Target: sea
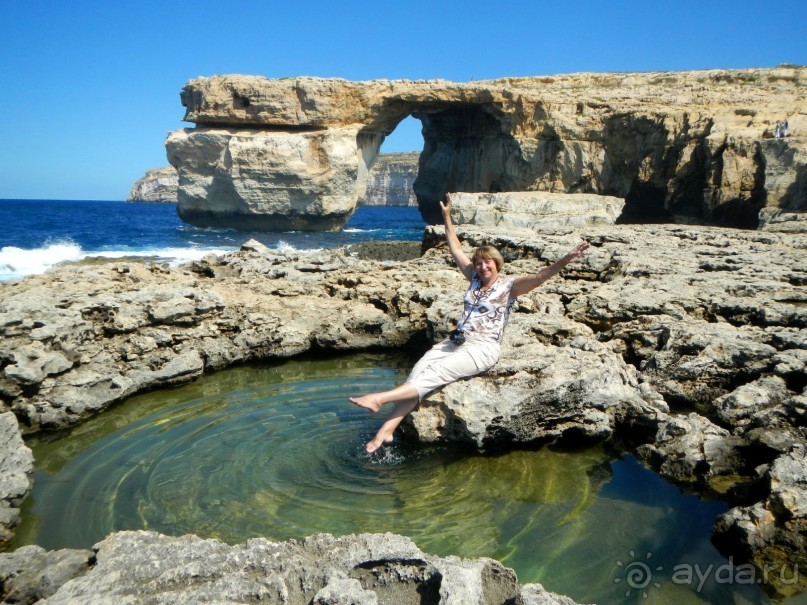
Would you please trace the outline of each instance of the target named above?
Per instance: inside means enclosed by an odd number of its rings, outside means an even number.
[[[274,249],[285,251],[327,249],[372,240],[421,240],[425,224],[416,207],[396,207],[360,206],[342,230],[334,232],[242,232],[231,229],[198,228],[183,222],[179,217],[174,204],[113,201],[6,199],[0,201],[0,281],[16,280],[28,275],[41,273],[58,264],[69,261],[75,262],[94,257],[114,259],[125,258],[176,265],[201,258],[210,253],[221,254],[238,249],[245,241],[255,239]]]

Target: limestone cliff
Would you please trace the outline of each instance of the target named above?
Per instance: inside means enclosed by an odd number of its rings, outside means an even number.
[[[149,169],[144,176],[135,182],[130,191],[127,201],[152,202],[176,202],[177,198],[178,178],[176,170],[171,166]]]
[[[368,175],[365,197],[360,200],[360,204],[370,206],[417,206],[417,199],[414,193],[413,186],[418,174],[418,166],[419,153],[406,153],[379,154],[378,158]]]
[[[252,229],[298,228],[311,229],[340,228],[365,193],[367,176],[385,137],[410,114],[422,121],[424,141],[414,188],[422,215],[429,223],[441,220],[437,201],[447,192],[549,191],[608,195],[626,199],[623,220],[672,220],[756,227],[761,208],[805,210],[807,125],[807,67],[781,66],[776,68],[683,72],[597,73],[515,78],[471,82],[382,80],[360,82],[305,77],[278,79],[233,75],[193,79],[181,91],[186,120],[197,126],[170,133],[166,141],[168,157],[180,174],[178,210],[183,219],[199,225],[219,224]],[[788,119],[791,137],[773,139],[775,122]]]

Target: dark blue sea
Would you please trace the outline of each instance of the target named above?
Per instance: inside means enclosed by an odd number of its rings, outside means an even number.
[[[28,200],[0,200],[0,282],[42,272],[60,262],[81,260],[88,257],[141,257],[176,264],[200,258],[209,253],[222,253],[234,250],[249,239],[257,239],[272,248],[283,250],[298,250],[331,248],[371,240],[421,240],[425,224],[417,208],[405,207],[359,207],[342,231],[323,233],[288,232],[283,233],[243,232],[227,229],[197,228],[180,221],[174,204],[140,203],[111,201]]]

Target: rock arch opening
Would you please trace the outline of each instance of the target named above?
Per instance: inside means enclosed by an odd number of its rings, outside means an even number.
[[[413,186],[418,173],[418,162],[423,145],[422,126],[419,120],[410,115],[404,118],[382,142],[377,156],[368,168],[367,181],[363,196],[359,198],[358,205],[365,206],[417,207],[418,203],[414,193]]]
[[[523,189],[528,185],[513,177],[525,171],[517,169],[522,153],[511,132],[510,125],[501,109],[491,104],[456,102],[414,104],[401,107],[378,130],[391,133],[410,118],[422,123],[422,144],[413,189],[423,219],[430,224],[442,221],[438,203],[448,191],[481,192],[494,192]],[[382,134],[374,141],[371,133],[364,131],[359,138],[369,148],[361,152],[371,169],[387,135]]]

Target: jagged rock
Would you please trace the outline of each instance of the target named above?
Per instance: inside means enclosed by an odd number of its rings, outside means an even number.
[[[480,448],[493,444],[594,443],[612,438],[621,419],[626,417],[643,418],[645,423],[656,424],[658,412],[667,412],[667,405],[652,390],[640,388],[635,369],[594,339],[577,336],[563,346],[548,346],[530,342],[528,337],[511,339],[502,352],[502,359],[487,381],[462,381],[447,386],[437,395],[431,397],[406,419],[421,441],[466,441]]]
[[[737,470],[743,466],[743,460],[739,450],[747,443],[740,438],[731,435],[728,430],[717,426],[704,417],[693,412],[686,416],[675,416],[662,419],[658,432],[653,443],[640,446],[637,450],[637,456],[650,467],[679,484],[708,486],[709,482],[721,476],[736,474]]]
[[[383,80],[361,82],[303,77],[278,79],[233,75],[194,79],[187,83],[181,95],[186,119],[197,127],[170,133],[166,142],[169,161],[179,172],[178,210],[185,221],[201,225],[225,225],[247,229],[333,229],[346,220],[365,193],[367,177],[385,137],[408,115],[422,121],[424,142],[414,188],[423,217],[428,223],[440,223],[439,201],[448,190],[469,192],[534,191],[607,194],[626,199],[625,216],[640,222],[649,218],[756,227],[762,207],[806,210],[805,132],[807,128],[805,67],[783,66],[777,68],[683,72],[577,74],[467,82]],[[793,136],[773,140],[773,123],[788,118]]]
[[[159,168],[149,169],[144,176],[137,180],[132,187],[126,201],[145,202],[154,202],[175,203],[177,200],[177,192],[179,184],[179,178],[176,169],[172,166],[168,166]]]
[[[780,596],[785,597],[807,591],[807,579],[801,571],[807,566],[807,557],[804,546],[807,535],[807,461],[804,442],[791,447],[789,451],[776,459],[765,473],[765,479],[770,483],[770,493],[766,500],[749,506],[732,508],[719,518],[713,530],[715,542],[725,552],[739,553],[744,559],[752,561],[758,569],[766,570],[766,577]]]
[[[31,487],[31,476],[33,469],[33,456],[30,449],[23,442],[15,415],[10,412],[2,412],[0,416],[0,544],[9,540],[13,535],[13,529],[19,520],[20,508],[24,499]]]
[[[0,554],[0,597],[3,603],[13,603],[19,605],[31,605],[51,596],[66,582],[83,574],[96,562],[92,551],[68,549],[49,551],[35,545],[22,547],[11,553]]]
[[[763,231],[801,233],[807,232],[807,212],[789,212],[776,208],[763,208],[759,214],[759,229]]]
[[[805,552],[804,543],[793,541],[805,522],[797,480],[792,490],[774,488],[773,478],[797,477],[807,462],[789,452],[792,444],[805,444],[807,341],[805,235],[674,225],[596,225],[550,232],[457,225],[466,250],[486,242],[500,247],[506,259],[506,275],[535,273],[561,256],[584,236],[593,244],[586,256],[516,303],[507,329],[502,360],[487,374],[453,384],[426,397],[408,429],[425,439],[458,440],[481,447],[510,447],[514,444],[604,440],[638,454],[665,477],[696,491],[722,494],[735,508],[725,534],[737,537],[721,542],[726,553],[758,562],[777,553]],[[426,228],[423,255],[406,261],[363,260],[349,250],[278,252],[252,241],[237,251],[173,268],[129,262],[63,266],[14,284],[0,283],[0,397],[27,431],[70,426],[137,392],[192,380],[201,373],[243,361],[287,358],[301,353],[391,348],[421,351],[454,327],[465,282],[445,249],[442,228]],[[776,524],[759,520],[776,513]]]
[[[783,409],[784,402],[789,399],[790,393],[784,380],[777,376],[766,376],[756,381],[743,385],[726,395],[717,398],[714,402],[718,418],[724,423],[744,432],[757,427],[772,427],[778,423],[776,419]]]
[[[522,605],[575,605],[574,601],[568,597],[549,592],[544,589],[542,585],[538,584],[527,584],[522,587],[520,596]]]
[[[588,194],[565,194],[541,192],[510,192],[506,193],[475,194],[459,193],[452,195],[452,206],[455,222],[470,225],[511,229],[552,230],[569,227],[576,228],[588,226],[614,224],[620,216],[625,203],[623,199],[607,196]]]
[[[491,559],[461,560],[455,557],[441,558],[422,553],[409,538],[392,534],[362,534],[336,538],[327,534],[279,543],[257,538],[236,546],[190,536],[170,537],[150,532],[116,532],[94,547],[96,562],[88,572],[62,585],[43,604],[56,605],[82,601],[151,604],[186,602],[254,603],[259,601],[282,602],[292,605],[350,603],[360,604],[403,605],[410,603],[429,603],[451,605],[495,605],[520,601],[520,589],[514,572]],[[571,604],[571,600],[543,591],[539,585],[527,585],[525,602]]]

